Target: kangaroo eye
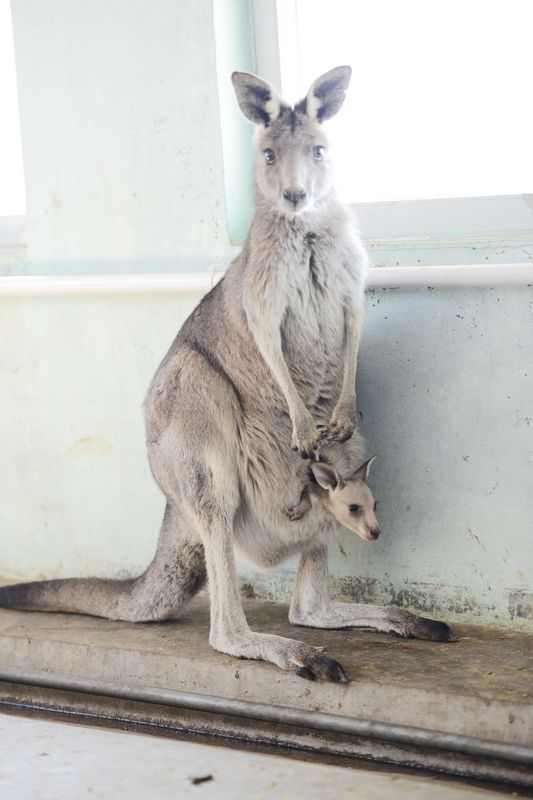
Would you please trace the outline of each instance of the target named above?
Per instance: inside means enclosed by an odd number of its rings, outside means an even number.
[[[349,504],[349,509],[350,513],[357,513],[361,510],[361,506],[357,504],[351,504],[350,506]]]
[[[313,158],[316,160],[321,160],[324,158],[325,150],[324,146],[315,146],[313,149]]]
[[[269,148],[268,148],[263,151],[266,162],[269,166],[275,163],[276,158],[275,154],[273,150]]]

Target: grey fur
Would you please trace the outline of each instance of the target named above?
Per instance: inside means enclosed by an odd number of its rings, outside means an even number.
[[[452,636],[445,624],[422,620],[403,610],[332,603],[327,590],[327,543],[335,529],[335,518],[321,501],[299,519],[289,520],[286,511],[296,505],[307,482],[307,467],[300,456],[316,458],[320,431],[326,433],[320,455],[335,466],[344,482],[353,476],[363,459],[364,443],[356,430],[355,371],[363,311],[363,295],[367,258],[350,211],[336,200],[322,120],[339,110],[349,78],[349,68],[338,68],[315,81],[305,101],[290,109],[263,80],[240,72],[232,77],[242,111],[256,123],[256,211],[244,247],[225,275],[187,319],[151,382],[145,402],[148,455],[153,474],[168,501],[155,560],[143,575],[131,581],[72,580],[35,583],[0,589],[0,605],[20,608],[77,612],[135,621],[173,618],[209,575],[212,647],[235,656],[263,659],[308,677],[346,680],[341,667],[302,642],[249,630],[240,600],[234,558],[234,546],[255,563],[269,567],[294,554],[302,554],[289,618],[296,624],[323,627],[369,627],[423,638],[447,640]],[[267,148],[275,153],[275,164],[268,165],[263,154]]]

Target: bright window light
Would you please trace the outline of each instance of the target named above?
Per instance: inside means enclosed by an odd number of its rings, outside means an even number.
[[[11,13],[9,0],[0,0],[0,167],[0,216],[12,216],[25,214],[25,192],[17,90],[14,48]]]
[[[328,125],[337,163],[337,182],[344,200],[362,202],[533,193],[533,93],[531,51],[533,4],[530,0],[354,0],[279,0],[280,54],[283,88],[294,96],[320,74],[341,63],[353,66],[352,85],[342,114]]]

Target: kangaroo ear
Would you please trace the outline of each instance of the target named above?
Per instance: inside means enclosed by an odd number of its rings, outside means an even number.
[[[241,72],[234,72],[231,77],[240,108],[245,117],[255,124],[267,126],[279,115],[281,107],[281,100],[272,86],[267,82],[251,73]]]
[[[305,111],[310,118],[315,119],[320,123],[333,117],[342,107],[351,76],[351,66],[339,66],[319,77],[311,86],[306,96],[305,103]]]
[[[329,490],[333,490],[342,483],[340,476],[334,466],[324,462],[311,462],[310,468],[318,484],[324,489]]]
[[[367,481],[370,468],[378,456],[373,456],[360,466],[354,473],[350,478],[350,481],[357,481],[357,480],[365,482]]]

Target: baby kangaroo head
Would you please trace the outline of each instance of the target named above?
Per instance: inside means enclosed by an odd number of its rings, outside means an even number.
[[[250,73],[236,72],[231,75],[238,102],[243,114],[257,126],[255,179],[258,191],[270,207],[290,218],[310,208],[331,190],[332,180],[327,140],[321,124],[335,115],[342,106],[351,75],[351,67],[340,66],[319,77],[311,86],[305,98],[292,107],[283,101],[269,83]]]
[[[374,456],[362,465],[344,482],[335,467],[329,463],[319,462],[311,463],[310,468],[318,487],[317,493],[321,502],[335,517],[341,524],[350,529],[363,539],[368,540],[376,540],[380,534],[379,524],[375,514],[377,504],[369,487],[366,482],[370,468],[376,457]]]

